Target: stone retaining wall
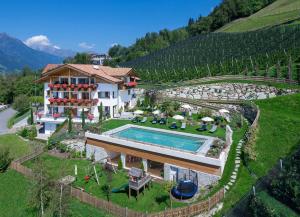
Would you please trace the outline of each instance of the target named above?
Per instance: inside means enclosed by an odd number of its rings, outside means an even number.
[[[223,100],[250,100],[272,98],[281,95],[291,94],[297,92],[297,90],[289,89],[278,89],[274,87],[265,85],[250,84],[244,83],[220,83],[218,84],[205,84],[201,85],[180,87],[162,90],[159,92],[163,95],[167,97],[177,97],[193,99]]]

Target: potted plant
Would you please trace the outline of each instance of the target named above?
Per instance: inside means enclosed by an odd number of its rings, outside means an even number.
[[[54,112],[53,117],[55,120],[60,117],[60,114],[59,113],[55,113]]]
[[[37,115],[40,120],[42,116],[42,113],[38,113]]]
[[[56,100],[52,97],[48,99],[50,103],[54,103],[55,101]]]
[[[99,101],[98,99],[93,99],[92,102],[93,100],[93,105],[97,105]]]
[[[51,83],[49,83],[48,86],[50,89],[53,89],[54,85]]]
[[[90,123],[94,118],[94,115],[89,113],[88,116],[89,121],[90,119]]]
[[[67,89],[68,85],[65,83],[61,85],[63,89]]]
[[[86,89],[90,88],[89,87],[89,85],[87,84],[83,84],[83,88]]]

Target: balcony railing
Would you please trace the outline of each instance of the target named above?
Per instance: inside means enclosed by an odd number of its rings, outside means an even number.
[[[67,90],[71,91],[74,90],[72,91],[87,90],[93,90],[97,89],[97,84],[50,84],[52,83],[48,84],[48,87],[52,90]]]
[[[80,99],[70,98],[72,99],[64,98],[52,98],[54,97],[48,99],[48,101],[53,105],[69,105],[86,106],[94,106],[98,104],[99,100],[97,99]]]
[[[125,83],[125,86],[130,87],[136,87],[137,86],[137,82],[133,81],[132,81]]]

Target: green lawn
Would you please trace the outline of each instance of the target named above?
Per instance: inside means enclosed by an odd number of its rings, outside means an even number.
[[[31,152],[32,148],[29,144],[29,143],[19,138],[17,135],[13,134],[7,134],[5,135],[1,135],[0,138],[0,147],[4,147],[9,149],[11,157],[16,158],[20,157],[27,154]]]
[[[9,170],[4,173],[0,173],[0,202],[1,200],[0,207],[0,213],[1,217],[9,217],[13,216],[20,217],[33,217],[38,216],[30,210],[27,203],[28,199],[28,192],[30,184],[30,181],[20,174],[13,170]],[[69,205],[70,209],[71,216],[78,217],[92,217],[96,216],[103,217],[110,217],[112,216],[98,209],[92,207],[86,204],[80,203],[78,200],[72,199]]]
[[[52,177],[57,179],[63,176],[68,175],[74,175],[74,168],[76,163],[78,170],[78,177],[74,185],[75,187],[79,187],[84,189],[91,194],[106,200],[107,198],[103,191],[101,189],[103,185],[109,182],[112,188],[118,188],[124,184],[128,183],[127,173],[120,171],[116,174],[112,172],[112,180],[108,182],[107,176],[107,172],[101,168],[99,164],[96,167],[99,178],[100,185],[97,185],[95,178],[93,178],[87,183],[85,182],[84,177],[87,173],[88,169],[92,169],[91,161],[84,160],[61,159],[54,157],[50,156],[44,153],[41,157],[47,169]],[[131,199],[128,199],[127,191],[122,192],[118,193],[112,193],[111,198],[113,202],[122,206],[127,207],[134,210],[143,211],[148,211],[150,212],[163,210],[170,205],[168,193],[163,191],[162,185],[154,182],[152,188],[145,190],[144,194],[140,194],[139,198],[131,197]],[[25,166],[32,168],[34,167],[34,160],[31,160],[24,163]],[[173,205],[174,207],[183,206],[183,204],[174,202]]]
[[[182,122],[177,121],[177,122],[178,129],[173,129],[171,130],[169,127],[174,120],[176,123],[176,121],[171,118],[169,118],[168,125],[152,124],[151,122],[153,118],[152,117],[148,117],[148,119],[146,123],[133,123],[129,120],[122,120],[112,119],[104,122],[103,127],[104,131],[106,131],[122,126],[127,124],[131,124],[143,126],[156,128],[165,129],[173,131],[176,131],[189,133],[217,137],[224,139],[225,137],[225,129],[220,127],[218,127],[217,131],[213,133],[209,133],[208,131],[200,132],[196,130],[199,126],[200,125],[196,124],[193,126],[187,125],[186,129],[180,129],[181,123]],[[210,129],[210,126],[208,126],[208,129]]]
[[[292,152],[296,148],[299,143],[300,139],[300,94],[294,94],[296,95],[282,96],[266,100],[256,101],[256,104],[260,106],[261,114],[259,121],[259,130],[255,148],[257,155],[256,161],[250,162],[250,167],[258,177],[265,175],[279,159],[279,158],[284,157]],[[237,202],[246,192],[250,190],[252,185],[255,183],[256,179],[251,177],[247,169],[243,166],[241,166],[237,181],[233,187],[226,194],[226,199],[224,200],[223,209],[217,216],[221,216]]]

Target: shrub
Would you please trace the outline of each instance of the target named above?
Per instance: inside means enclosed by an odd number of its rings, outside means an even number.
[[[204,117],[211,117],[212,115],[212,111],[209,109],[201,109],[198,113],[198,119],[200,119]]]
[[[2,173],[6,171],[10,164],[12,160],[12,158],[10,158],[9,153],[9,149],[7,148],[1,148],[0,151],[0,173]]]
[[[29,133],[27,128],[23,128],[20,132],[19,130],[19,135],[24,138],[27,138]]]
[[[28,131],[28,137],[31,141],[32,140],[37,136],[37,130],[35,126],[32,126]]]
[[[119,159],[118,164],[118,170],[122,170],[123,168],[123,164],[121,159]]]

